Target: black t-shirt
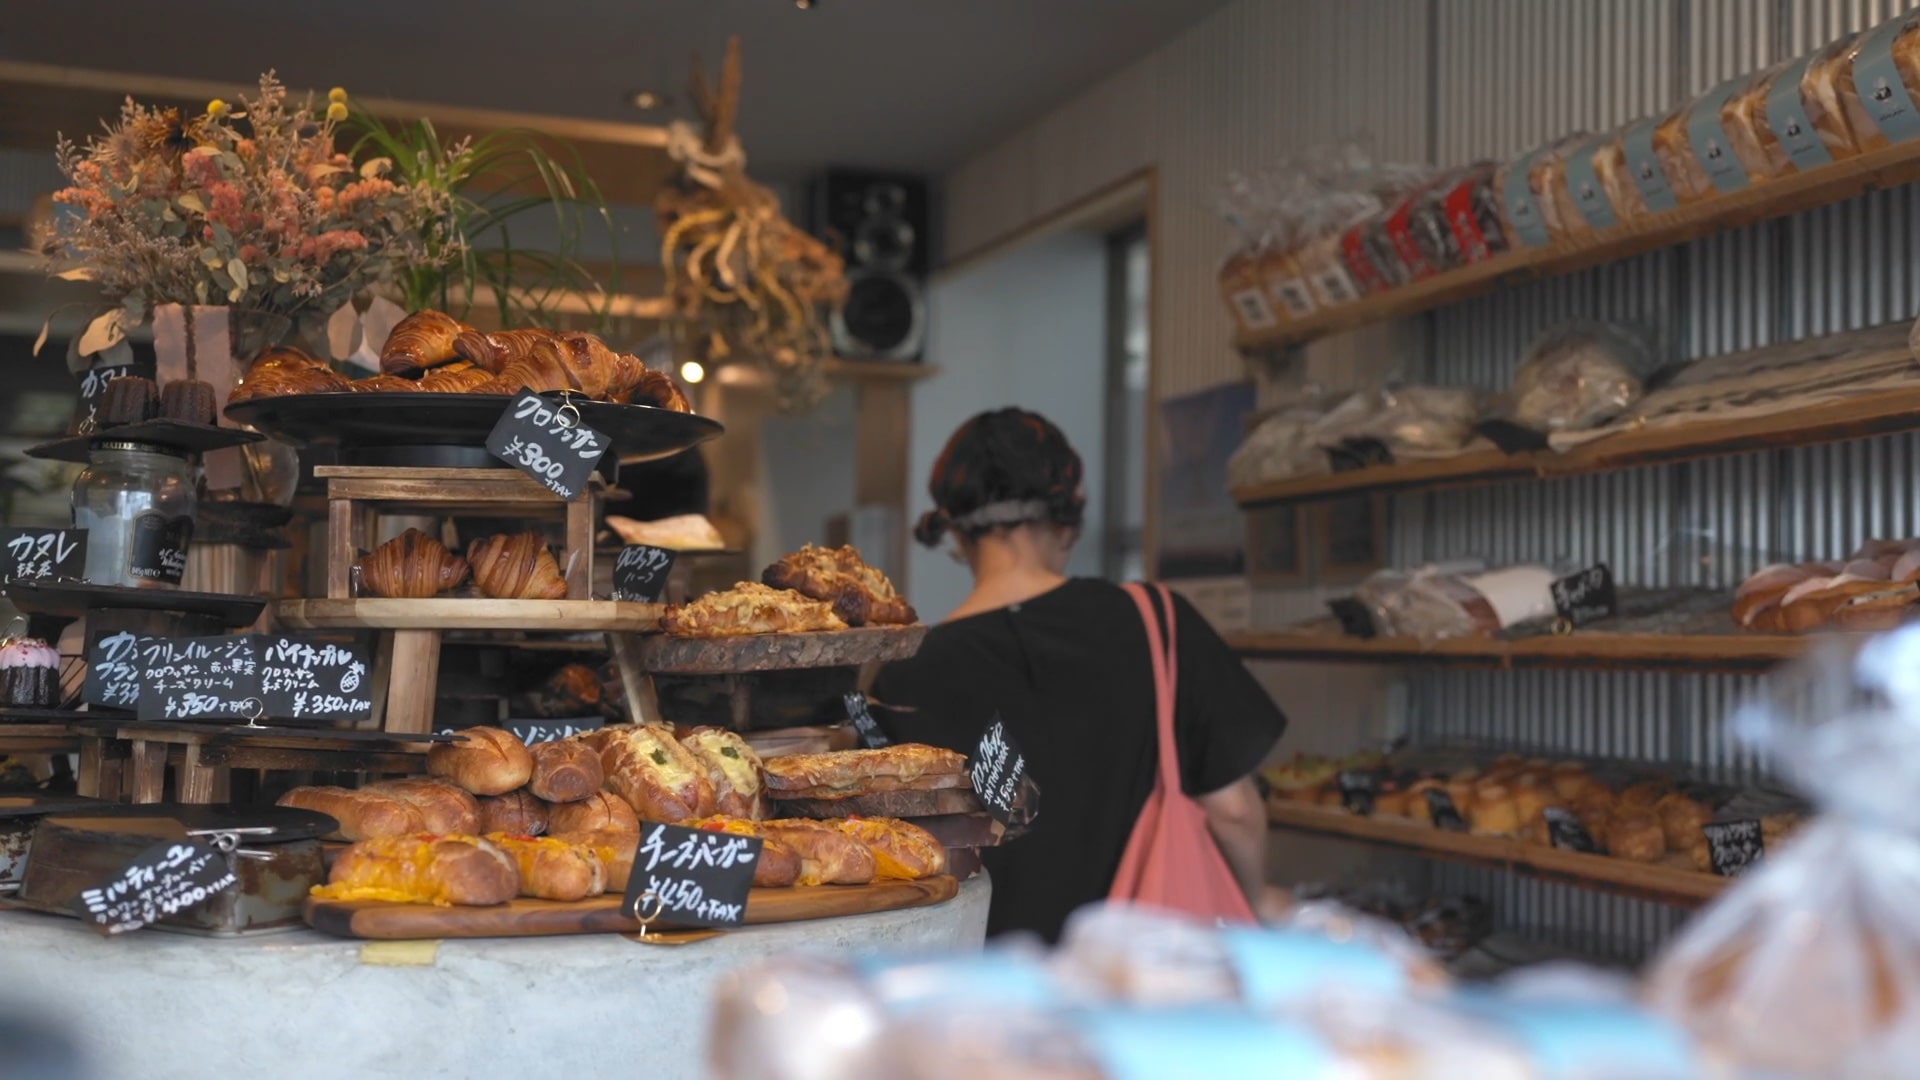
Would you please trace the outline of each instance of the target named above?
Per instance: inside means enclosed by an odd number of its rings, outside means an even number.
[[[995,887],[987,933],[1032,930],[1053,942],[1071,911],[1107,895],[1138,814],[1152,789],[1157,761],[1155,700],[1146,633],[1134,601],[1117,585],[1093,579],[1074,579],[1023,604],[966,617],[933,628],[915,658],[887,666],[872,688],[889,735],[897,742],[921,742],[970,753],[997,712],[1028,761],[1028,771],[1040,788],[1039,812],[1030,833],[983,853]],[[1246,668],[1191,605],[1175,595],[1178,665],[1176,731],[1184,790],[1195,796],[1217,791],[1254,771],[1282,734],[1287,720]]]

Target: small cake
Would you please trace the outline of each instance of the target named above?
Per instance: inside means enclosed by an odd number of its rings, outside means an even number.
[[[48,708],[57,706],[59,694],[59,658],[56,650],[42,640],[33,638],[12,638],[0,644],[0,706]]]
[[[213,386],[202,380],[181,379],[169,382],[162,388],[160,400],[160,414],[166,419],[189,424],[212,426],[215,422],[215,396]]]
[[[158,389],[154,380],[134,375],[115,379],[108,383],[96,416],[96,424],[102,428],[143,422],[155,418],[160,406]]]

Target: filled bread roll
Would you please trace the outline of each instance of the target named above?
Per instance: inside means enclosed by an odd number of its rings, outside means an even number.
[[[797,885],[834,884],[869,884],[875,879],[878,869],[874,854],[865,846],[826,823],[802,819],[786,819],[760,823],[761,835],[791,851],[798,857],[800,868]]]
[[[490,727],[474,727],[457,732],[460,741],[434,744],[427,753],[427,771],[430,775],[449,780],[476,795],[500,795],[526,785],[532,774],[533,758],[526,745],[509,731]]]
[[[552,837],[592,852],[602,866],[605,892],[622,894],[627,888],[639,839],[637,831],[591,830],[574,832],[555,832]]]
[[[520,895],[532,898],[570,902],[602,894],[606,889],[604,869],[597,855],[590,849],[553,837],[518,837],[496,832],[484,838],[515,859],[520,877]]]
[[[494,845],[475,837],[406,835],[360,840],[340,854],[330,870],[328,884],[313,891],[317,898],[339,901],[379,900],[396,902],[486,906],[506,903],[519,893],[520,880],[515,861]]]
[[[669,729],[654,724],[619,728],[605,740],[602,761],[607,787],[626,801],[643,820],[673,824],[711,814],[715,801],[713,786],[701,764],[673,736]]]
[[[308,786],[291,789],[277,800],[277,805],[317,812],[333,818],[338,825],[328,838],[350,841],[414,834],[426,831],[425,818],[414,805],[393,795],[328,786]]]
[[[693,827],[735,835],[757,837],[763,841],[761,856],[756,864],[753,882],[754,887],[786,887],[802,883],[803,863],[794,849],[766,834],[760,827],[761,823],[746,819],[716,815],[689,824]],[[818,884],[819,880],[810,880],[806,884]],[[824,870],[816,865],[815,874]]]
[[[714,792],[716,812],[724,815],[757,819],[768,816],[761,759],[738,734],[718,728],[706,727],[695,730],[679,741],[704,769]]]
[[[605,832],[638,834],[640,826],[639,820],[633,808],[618,795],[607,791],[600,791],[584,800],[551,806],[548,811],[550,829],[553,834],[591,832]]]
[[[944,873],[946,866],[945,849],[931,834],[905,821],[880,818],[835,819],[830,823],[842,832],[865,845],[874,854],[878,876],[883,879],[915,880]]]
[[[480,833],[503,833],[520,836],[540,836],[550,831],[548,805],[523,788],[501,795],[484,797],[477,799],[481,813]]]
[[[529,748],[532,759],[532,771],[526,787],[534,796],[555,804],[571,803],[586,799],[600,792],[605,778],[599,754],[585,744],[569,740],[540,742]]]

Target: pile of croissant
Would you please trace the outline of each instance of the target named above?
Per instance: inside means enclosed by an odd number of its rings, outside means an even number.
[[[498,534],[473,541],[464,558],[451,552],[438,540],[416,529],[409,529],[356,560],[360,594],[386,598],[426,599],[455,588],[471,577],[480,594],[496,599],[565,599],[568,589],[555,556],[537,533]]]
[[[567,390],[598,401],[652,406],[679,412],[691,412],[689,400],[670,376],[650,370],[636,356],[617,352],[592,333],[523,329],[482,333],[439,311],[423,310],[409,315],[394,327],[381,352],[381,374],[352,381],[296,347],[276,347],[260,355],[230,396],[229,403],[286,395],[346,392],[413,392],[515,394],[524,388],[539,393]]]

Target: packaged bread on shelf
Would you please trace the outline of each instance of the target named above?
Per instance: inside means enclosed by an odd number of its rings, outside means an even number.
[[[1566,165],[1569,155],[1591,137],[1586,132],[1566,135],[1532,158],[1527,175],[1527,182],[1550,238],[1557,240],[1590,232],[1592,227],[1579,213],[1565,214],[1566,204],[1559,193],[1565,188]]]
[[[1784,73],[1785,65],[1777,65],[1755,75],[1743,86],[1730,95],[1722,105],[1720,119],[1732,152],[1746,171],[1750,182],[1758,182],[1773,178],[1788,171],[1787,155],[1767,122],[1767,103],[1776,79]]]
[[[1842,97],[1842,87],[1851,81],[1852,47],[1858,36],[1850,34],[1791,62],[1771,83],[1765,106],[1768,129],[1773,138],[1768,154],[1778,153],[1784,164],[1776,161],[1776,174],[1787,167],[1803,171],[1858,155],[1859,145],[1850,127]]]
[[[1678,205],[1684,206],[1700,201],[1713,193],[1714,189],[1694,152],[1689,133],[1688,121],[1692,103],[1688,102],[1666,114],[1652,129],[1652,147],[1665,177],[1667,185]]]
[[[1920,136],[1920,110],[1916,110],[1915,97],[1920,90],[1920,11],[1897,15],[1860,36],[1848,48],[1841,63],[1840,96],[1849,131],[1862,152],[1882,149],[1894,143]]]

